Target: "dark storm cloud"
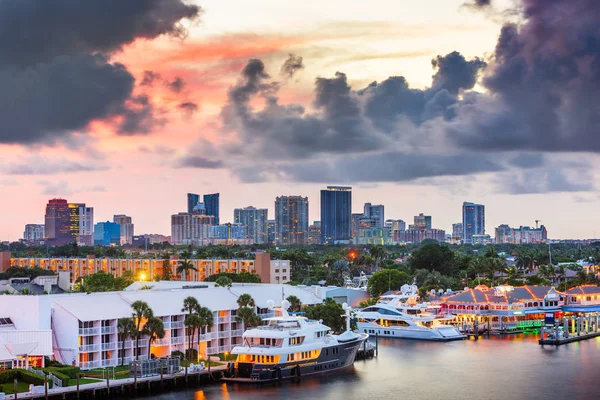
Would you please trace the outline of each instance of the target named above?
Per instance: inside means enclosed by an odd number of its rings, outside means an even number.
[[[185,83],[182,78],[178,77],[177,77],[171,81],[167,83],[168,88],[173,91],[173,92],[178,93],[182,91],[185,85]]]
[[[181,103],[177,106],[177,107],[185,116],[190,117],[198,111],[199,107],[196,103],[189,101]]]
[[[283,76],[288,79],[292,78],[296,72],[304,68],[303,58],[290,53],[288,57],[282,66],[280,71]]]
[[[513,194],[517,195],[522,194],[539,194],[551,192],[587,192],[595,190],[594,180],[590,173],[583,170],[573,172],[569,175],[565,172],[555,169],[531,169],[501,176],[498,180],[498,190],[503,193]]]
[[[179,168],[189,168],[212,169],[218,169],[224,167],[224,163],[219,160],[211,160],[207,158],[200,156],[195,156],[189,155],[184,157],[183,157],[177,162],[176,167]]]
[[[180,22],[183,18],[195,19],[200,11],[197,6],[187,5],[181,0],[87,0],[58,0],[48,1],[23,0],[19,1],[0,1],[0,95],[0,120],[4,126],[0,133],[0,143],[51,143],[68,138],[72,131],[84,129],[91,120],[122,116],[125,121],[119,131],[127,134],[144,133],[153,122],[141,121],[144,116],[152,117],[149,104],[142,107],[138,98],[132,98],[134,79],[124,65],[110,61],[110,54],[137,39],[151,39],[164,34],[180,36],[186,34]]]
[[[120,115],[122,116],[122,120],[119,125],[117,133],[121,135],[149,134],[155,127],[164,125],[166,121],[160,116],[161,112],[154,107],[147,95],[140,95],[132,98],[129,102],[128,106],[121,111]]]
[[[156,81],[161,80],[162,80],[162,78],[160,74],[152,71],[144,71],[143,76],[143,78],[140,84],[142,86],[147,86],[152,87]]]

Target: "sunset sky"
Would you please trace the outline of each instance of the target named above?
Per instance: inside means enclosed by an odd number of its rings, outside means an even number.
[[[0,0],[0,156],[0,240],[18,240],[26,223],[43,223],[45,203],[56,196],[95,207],[95,222],[111,220],[114,213],[132,215],[136,233],[170,233],[170,214],[186,210],[186,193],[221,193],[221,221],[232,221],[234,207],[268,207],[271,219],[276,195],[308,195],[311,220],[319,220],[319,189],[338,183],[353,186],[353,212],[361,212],[364,201],[386,205],[385,217],[410,221],[418,212],[433,215],[433,227],[451,231],[451,224],[460,221],[463,200],[486,204],[487,234],[500,224],[533,225],[540,219],[552,238],[600,238],[599,190],[600,114],[600,3],[593,0],[507,0],[503,1],[427,0],[316,1],[170,0],[127,1],[119,0],[21,0],[20,9]]]

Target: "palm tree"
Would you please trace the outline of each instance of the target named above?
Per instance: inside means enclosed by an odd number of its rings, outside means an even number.
[[[196,298],[192,296],[189,296],[184,299],[183,304],[183,308],[182,306],[181,312],[186,313],[190,315],[196,311],[200,306],[199,302]]]
[[[198,314],[189,314],[185,320],[184,325],[187,330],[188,338],[188,342],[189,344],[186,353],[187,358],[190,362],[192,357],[191,351],[192,349],[192,342],[194,335],[196,329],[199,329],[200,325],[200,320]]]
[[[194,267],[192,262],[187,258],[182,259],[184,260],[179,261],[179,263],[176,270],[178,274],[182,274],[182,280],[186,281],[187,279],[187,271],[192,270],[197,272],[197,268]]]
[[[245,294],[240,295],[237,300],[237,303],[239,307],[255,307],[255,302],[253,298],[249,294],[245,293]]]
[[[124,364],[125,352],[125,340],[136,337],[136,325],[133,319],[129,318],[120,318],[117,323],[118,338],[122,343],[122,351],[121,366],[125,365]]]
[[[293,295],[289,295],[286,299],[290,304],[290,311],[295,312],[300,312],[302,307],[302,303],[300,299]]]
[[[150,359],[151,353],[151,346],[152,342],[156,339],[161,339],[165,337],[165,332],[164,325],[162,319],[157,317],[151,316],[147,321],[143,329],[143,333],[148,336],[148,359]]]
[[[483,258],[478,256],[472,259],[469,263],[469,267],[470,273],[474,274],[477,278],[478,282],[479,285],[480,282],[480,274],[484,273],[486,269],[486,263],[485,263]]]
[[[136,346],[135,350],[136,356],[137,361],[139,354],[140,326],[144,318],[148,320],[153,316],[153,311],[145,301],[138,300],[131,304],[133,311],[132,318],[136,325]]]
[[[252,328],[260,325],[262,321],[260,317],[255,313],[254,309],[247,307],[240,307],[237,312],[236,317],[236,322],[243,324],[246,329]]]
[[[203,327],[205,333],[213,326],[214,322],[213,312],[209,308],[205,307],[201,307],[196,310],[199,321],[199,327]],[[200,352],[200,336],[201,332],[198,328],[198,355]]]
[[[372,257],[375,262],[376,270],[378,270],[381,262],[385,257],[386,254],[384,248],[381,246],[377,246],[375,245],[370,247],[370,253]]]

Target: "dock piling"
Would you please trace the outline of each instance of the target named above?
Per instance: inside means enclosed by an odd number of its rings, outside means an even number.
[[[44,389],[45,399],[48,400],[48,381],[47,376],[44,376]]]
[[[79,400],[80,396],[80,372],[77,372],[76,377],[76,399]]]
[[[110,398],[110,390],[109,375],[107,370],[106,385],[107,383],[107,398]]]
[[[18,396],[18,383],[17,379],[14,379],[14,399],[17,400]]]

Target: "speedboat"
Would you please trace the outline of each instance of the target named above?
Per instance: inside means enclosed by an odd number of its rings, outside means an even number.
[[[440,306],[419,301],[418,289],[416,284],[402,286],[401,291],[383,295],[375,305],[364,308],[356,313],[358,331],[372,335],[376,335],[380,337],[387,337],[407,339],[415,339],[437,341],[447,341],[464,339],[467,337],[453,326],[446,323],[454,317],[442,315]]]
[[[274,312],[274,317],[263,319],[263,325],[246,330],[243,335],[243,345],[234,347],[231,351],[232,355],[237,355],[235,362],[229,363],[225,381],[255,383],[281,380],[339,370],[352,366],[357,352],[369,335],[365,333],[355,333],[350,330],[350,308],[345,304],[347,323],[347,330],[339,335],[330,334],[330,328],[319,321],[310,320],[302,316],[290,316],[287,311],[290,302],[284,300],[281,307],[273,307],[274,303],[270,301],[268,305]]]

